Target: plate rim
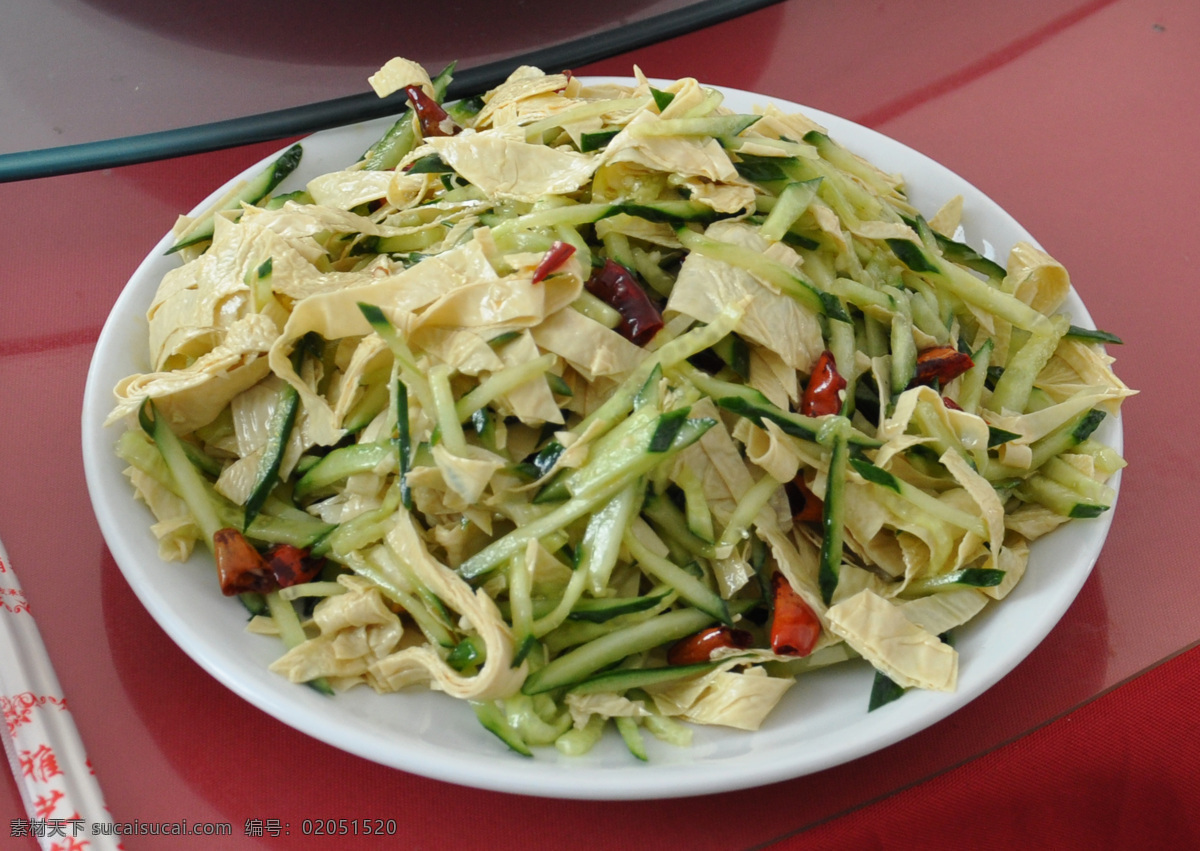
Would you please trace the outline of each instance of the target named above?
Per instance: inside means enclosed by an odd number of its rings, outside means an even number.
[[[712,761],[720,777],[696,769],[701,760],[681,758],[609,769],[588,758],[523,760],[497,744],[494,753],[464,755],[423,739],[382,745],[371,730],[327,729],[329,704],[310,690],[299,688],[269,672],[231,669],[216,649],[205,644],[192,623],[176,618],[164,593],[130,547],[128,530],[123,530],[122,515],[140,508],[125,481],[123,503],[111,501],[113,448],[118,431],[99,426],[113,403],[101,356],[111,352],[131,318],[125,314],[152,296],[158,282],[148,277],[172,241],[168,231],[139,264],[117,298],[105,322],[88,368],[81,419],[85,474],[91,503],[106,543],[123,576],[153,618],[183,652],[226,687],[272,717],[320,741],[379,764],[447,782],[489,790],[564,799],[609,800],[664,799],[744,789],[803,776],[858,759],[919,732],[948,717],[998,682],[1038,647],[1068,609],[1092,571],[1109,532],[1116,506],[1088,523],[1093,532],[1085,536],[1079,565],[1051,589],[1049,614],[1010,643],[1000,662],[953,693],[916,692],[874,714],[880,721],[853,742],[826,749],[808,760],[778,760],[748,767],[737,762],[738,756]],[[1034,236],[993,200],[956,172],[896,139],[833,114],[770,95],[723,86],[709,86],[737,100],[775,104],[785,110],[803,112],[855,151],[865,139],[937,171],[972,194],[968,214],[986,219],[997,216],[1015,228],[1019,236],[1037,246]],[[192,215],[210,204],[233,183],[261,170],[279,155],[274,152],[218,187],[193,209]],[[301,140],[331,139],[365,128],[385,128],[391,119],[378,120],[321,131]],[[1106,418],[1103,439],[1120,453],[1124,445],[1120,415]],[[1089,325],[1093,321],[1072,287],[1072,317]],[[586,83],[631,82],[631,77],[583,77]],[[990,605],[982,618],[991,619],[1004,606]],[[801,679],[824,676],[823,682],[841,672],[816,672]],[[1120,472],[1109,483],[1119,494]],[[759,733],[736,732],[729,735],[753,737]],[[306,172],[303,161],[293,179]],[[136,531],[149,538],[148,525]]]

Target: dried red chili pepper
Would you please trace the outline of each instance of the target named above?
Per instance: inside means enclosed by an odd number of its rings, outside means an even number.
[[[588,291],[617,310],[622,320],[615,330],[636,345],[645,346],[664,325],[661,314],[631,273],[623,266],[609,259],[602,267],[594,271],[585,284]]]
[[[231,596],[247,592],[268,592],[275,589],[278,584],[270,567],[263,557],[236,528],[223,528],[213,534],[214,553],[220,586],[223,594]]]
[[[789,498],[789,504],[793,512],[793,522],[820,522],[823,517],[823,502],[806,486],[802,473],[794,479],[787,491]]]
[[[667,660],[670,665],[685,665],[708,662],[713,651],[722,648],[746,649],[751,646],[753,639],[749,632],[724,625],[720,625],[702,630],[678,641],[668,649]]]
[[[270,549],[264,559],[280,587],[287,587],[312,581],[323,567],[325,560],[311,557],[308,551],[288,544],[280,544]]]
[[[548,277],[572,256],[577,249],[567,242],[555,241],[535,270],[532,279],[532,283],[538,283]]]
[[[846,388],[847,382],[837,371],[834,355],[828,350],[824,350],[814,366],[802,398],[800,414],[815,417],[831,414],[839,414],[843,403],[839,393]]]
[[[419,122],[422,137],[445,136],[453,136],[461,130],[442,107],[419,86],[413,86],[405,87],[406,93]]]
[[[943,396],[942,399],[943,404],[947,409],[961,411],[963,410],[961,406],[953,400],[947,397]]]
[[[969,370],[974,364],[969,355],[948,346],[935,346],[920,351],[917,355],[916,374],[908,386],[931,385],[936,379],[942,386]]]
[[[801,596],[795,592],[786,578],[780,573],[775,573],[772,578],[772,587],[774,606],[770,636],[772,650],[779,655],[806,656],[811,653],[820,635],[821,625],[817,616]]]

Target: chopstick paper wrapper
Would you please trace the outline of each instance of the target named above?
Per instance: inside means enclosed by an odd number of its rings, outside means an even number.
[[[45,851],[82,847],[91,850],[119,847],[115,836],[93,835],[92,825],[112,821],[38,630],[5,550],[0,542],[0,706],[6,728],[0,735],[27,812],[27,819],[13,819],[9,835],[35,837]]]

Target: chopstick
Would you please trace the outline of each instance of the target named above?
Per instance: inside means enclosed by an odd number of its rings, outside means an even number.
[[[6,727],[2,734],[5,752],[25,806],[27,819],[13,819],[9,834],[36,837],[43,849],[66,846],[72,838],[86,837],[88,849],[118,848],[117,837],[102,832],[93,836],[92,825],[112,823],[99,786],[29,606],[3,545],[0,541],[0,707]]]

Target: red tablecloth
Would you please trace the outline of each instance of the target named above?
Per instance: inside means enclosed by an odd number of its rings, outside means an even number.
[[[0,186],[0,294],[0,533],[15,563],[113,812],[122,820],[226,822],[234,829],[219,847],[346,847],[314,837],[254,835],[273,818],[296,826],[304,818],[394,818],[400,828],[391,845],[416,848],[798,848],[1184,848],[1197,846],[1199,738],[1193,708],[1200,668],[1196,650],[1157,665],[1200,639],[1200,587],[1194,579],[1198,457],[1189,439],[1200,414],[1193,329],[1200,326],[1200,300],[1194,295],[1200,166],[1192,141],[1200,134],[1200,7],[1189,0],[1018,1],[986,7],[945,2],[872,4],[792,0],[731,22],[575,72],[626,74],[634,61],[653,77],[688,75],[809,104],[869,124],[946,164],[994,197],[1065,264],[1097,323],[1124,336],[1116,369],[1140,391],[1124,408],[1127,469],[1109,543],[1077,601],[1048,639],[998,686],[933,728],[848,765],[760,789],[685,800],[599,803],[535,799],[467,789],[394,771],[332,749],[275,721],[217,684],[168,640],[131,592],[101,540],[87,499],[79,450],[79,409],[88,362],[103,319],[135,266],[181,211],[276,146],[264,145],[156,164]],[[8,835],[23,809],[11,780],[0,780],[0,847],[33,847],[33,841]],[[134,837],[127,849],[218,847],[202,837]]]

